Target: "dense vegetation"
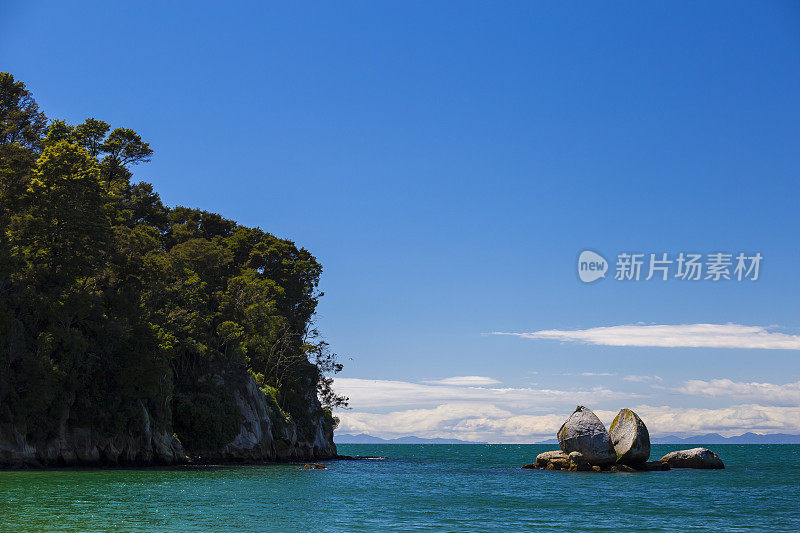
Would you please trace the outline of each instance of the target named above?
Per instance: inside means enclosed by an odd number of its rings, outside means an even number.
[[[132,166],[148,161],[154,151],[136,132],[91,118],[76,126],[44,117],[25,85],[6,73],[0,73],[0,424],[11,423],[23,429],[29,442],[51,438],[62,423],[114,432],[140,413],[142,403],[160,428],[173,428],[186,445],[219,445],[236,434],[236,407],[228,391],[198,379],[219,365],[239,364],[251,372],[277,410],[289,416],[301,412],[310,394],[317,393],[325,406],[343,406],[347,400],[332,393],[330,374],[342,369],[311,323],[319,299],[318,282],[322,269],[311,253],[259,229],[245,227],[214,213],[182,207],[166,208],[149,183],[133,182]]]

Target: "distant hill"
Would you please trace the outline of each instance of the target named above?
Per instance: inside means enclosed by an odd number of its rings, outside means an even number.
[[[765,435],[749,432],[742,435],[729,437],[725,437],[716,433],[687,437],[683,438],[673,435],[662,437],[650,437],[651,444],[752,444],[800,444],[800,435],[784,434],[769,434]],[[557,439],[552,438],[546,440],[537,442],[536,444],[558,444]]]
[[[767,434],[765,435],[749,432],[742,435],[729,437],[725,437],[716,433],[713,433],[697,436],[682,438],[674,436],[658,437],[651,437],[651,443],[658,444],[800,444],[800,435],[784,434]]]
[[[473,442],[456,439],[434,438],[422,438],[414,436],[408,436],[392,439],[385,439],[365,434],[360,434],[356,435],[350,434],[334,434],[334,442],[337,444],[486,444],[483,442]]]
[[[679,444],[688,445],[711,444],[800,444],[800,435],[786,434],[769,434],[765,435],[749,432],[742,435],[730,437],[725,437],[716,433],[682,438],[677,436],[651,437],[651,444]],[[336,434],[333,441],[338,444],[487,444],[483,442],[473,442],[456,439],[434,438],[422,438],[414,436],[408,436],[392,439],[385,439],[365,434]],[[535,444],[558,444],[557,439],[551,438],[541,441],[535,442]]]

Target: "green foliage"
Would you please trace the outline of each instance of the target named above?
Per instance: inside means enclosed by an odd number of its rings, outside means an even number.
[[[11,74],[0,71],[0,145],[16,144],[25,148],[40,148],[41,137],[46,127],[46,117],[39,109],[30,92],[25,88],[25,84],[15,80]]]
[[[25,262],[28,270],[39,280],[44,276],[51,284],[56,277],[67,283],[78,276],[91,274],[101,263],[101,258],[108,245],[110,226],[103,209],[103,199],[98,180],[98,168],[94,159],[81,147],[63,140],[46,147],[37,161],[31,181],[21,200],[21,208],[13,218],[9,235],[12,246]]]
[[[294,418],[302,432],[309,421],[315,395],[332,407],[346,406],[346,399],[334,395],[329,375],[342,369],[311,324],[320,295],[317,287],[322,268],[310,252],[259,229],[242,226],[215,213],[182,207],[166,208],[150,184],[132,182],[131,166],[148,161],[154,152],[136,132],[91,118],[76,126],[57,120],[49,124],[22,82],[0,72],[0,423],[13,422],[35,440],[55,436],[63,424],[94,428],[111,434],[141,422],[145,410],[156,427],[175,430],[189,451],[214,449],[230,441],[239,430],[239,412],[230,392],[208,384],[208,375],[233,364],[252,372],[278,420]],[[334,420],[329,410],[312,415]]]
[[[267,385],[262,385],[264,378],[264,376],[260,374],[255,375],[256,381],[264,394],[268,405],[273,415],[274,420],[279,419],[282,421],[289,421],[292,417],[281,408],[280,392],[277,388]]]

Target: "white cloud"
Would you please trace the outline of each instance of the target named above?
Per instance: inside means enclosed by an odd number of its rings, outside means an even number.
[[[615,346],[659,347],[745,348],[750,349],[777,349],[800,350],[800,336],[772,331],[767,327],[742,325],[729,323],[723,324],[644,325],[640,324],[599,327],[580,330],[544,330],[527,333],[514,333],[494,332],[492,334],[511,335],[532,339],[550,339],[571,342],[579,342],[596,345]]]
[[[570,413],[571,409],[538,415],[517,414],[491,404],[479,403],[446,403],[433,408],[400,410],[382,414],[347,411],[336,414],[341,418],[340,433],[365,433],[386,438],[413,435],[429,438],[433,437],[456,438],[475,441],[502,442],[534,442],[553,437],[562,423]],[[651,434],[655,436],[672,434],[689,435],[717,432],[727,436],[736,435],[749,431],[761,433],[800,433],[800,407],[786,407],[747,404],[715,409],[640,405],[632,407],[644,420]],[[617,411],[596,410],[597,415],[608,426]]]
[[[653,436],[673,434],[681,436],[715,432],[730,436],[750,431],[760,433],[800,433],[800,382],[784,384],[735,382],[729,379],[690,380],[674,391],[689,395],[734,399],[738,405],[715,408],[690,408],[632,402],[647,397],[598,387],[575,390],[499,387],[492,387],[494,379],[475,376],[461,376],[430,383],[416,383],[403,381],[339,378],[334,381],[337,391],[350,397],[353,410],[337,412],[341,420],[339,433],[365,433],[386,438],[410,435],[494,442],[534,442],[553,437],[576,404],[614,408],[594,410],[608,427],[620,407],[631,407],[643,418]],[[629,382],[654,383],[662,381],[659,376],[627,375],[623,379]]]
[[[776,405],[800,405],[800,381],[781,385],[770,383],[748,382],[735,382],[729,379],[714,379],[709,381],[697,380],[688,380],[677,391],[685,394],[721,397],[728,397]]]
[[[372,380],[353,378],[336,378],[334,385],[337,393],[350,397],[350,405],[357,410],[381,409],[395,407],[430,406],[458,402],[480,402],[499,405],[521,410],[541,409],[547,407],[574,405],[580,403],[595,403],[607,400],[624,400],[642,397],[638,394],[619,392],[600,387],[593,387],[580,390],[564,390],[529,388],[437,385],[388,380]]]
[[[593,377],[600,377],[613,376],[617,375],[616,373],[604,372],[582,372],[578,373],[570,372],[559,372],[554,375],[565,376],[570,376]]]
[[[657,381],[655,382],[662,382],[663,380],[662,378],[656,375],[651,376],[645,375],[628,375],[623,378],[623,380],[631,382],[635,382],[640,383]]]
[[[425,438],[441,437],[475,441],[508,442],[530,442],[531,435],[539,435],[538,441],[555,434],[565,417],[560,414],[534,415],[516,415],[509,411],[490,404],[478,403],[449,403],[426,409],[410,409],[381,414],[345,411],[337,414],[340,419],[339,433],[365,433],[386,438],[413,435]]]
[[[457,376],[439,380],[423,381],[423,383],[434,384],[460,386],[477,386],[498,384],[502,382],[489,377],[479,376]]]
[[[699,408],[677,408],[666,406],[655,406],[641,405],[634,408],[653,434],[664,435],[676,433],[689,434],[702,434],[710,432],[718,432],[725,436],[738,435],[748,431],[759,433],[800,433],[800,406],[767,406],[756,404],[745,404],[715,409]],[[610,421],[616,413],[609,412],[601,419]]]

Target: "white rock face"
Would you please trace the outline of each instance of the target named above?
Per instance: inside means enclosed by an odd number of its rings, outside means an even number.
[[[599,418],[589,409],[583,406],[578,406],[558,431],[557,435],[560,447],[565,453],[580,452],[591,465],[602,465],[616,462],[616,455],[612,446],[609,434]]]
[[[705,448],[700,447],[692,449],[682,450],[669,453],[663,456],[659,461],[666,463],[672,468],[720,469],[725,468],[724,464],[718,455],[712,451]]]
[[[229,443],[217,451],[203,451],[202,455],[211,460],[253,461],[274,460],[312,460],[332,458],[338,454],[331,435],[327,435],[319,411],[320,406],[315,394],[307,398],[309,425],[313,431],[301,436],[297,426],[294,421],[281,420],[277,413],[272,413],[264,395],[258,387],[252,375],[232,366],[210,377],[217,385],[232,391],[242,417],[242,423],[238,435]]]
[[[617,462],[630,465],[636,465],[646,462],[650,455],[650,444],[649,433],[644,423],[636,413],[631,410],[625,408],[620,410],[611,425],[609,431],[610,438],[617,458]]]

